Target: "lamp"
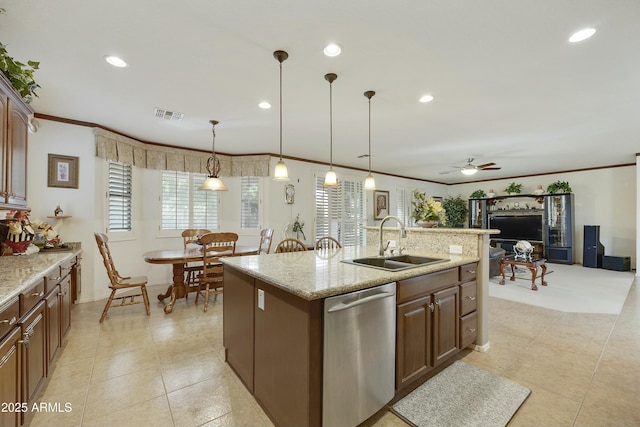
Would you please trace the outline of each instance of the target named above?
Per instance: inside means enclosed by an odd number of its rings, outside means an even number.
[[[215,127],[219,122],[215,120],[210,120],[212,127],[212,154],[207,161],[207,165],[206,168],[209,173],[207,178],[199,188],[199,190],[218,191],[228,191],[222,180],[218,176],[221,168],[219,160],[215,153]]]
[[[280,157],[278,162],[275,167],[273,179],[276,181],[289,181],[287,168],[282,158],[282,62],[288,58],[288,53],[279,49],[272,54],[278,61],[280,65],[280,120]]]
[[[330,167],[325,176],[324,186],[337,186],[337,177],[332,167],[332,83],[337,79],[337,75],[333,73],[328,73],[323,77],[329,82],[330,88]]]
[[[365,190],[375,190],[375,180],[371,172],[371,98],[375,95],[375,91],[366,91],[364,94],[365,97],[368,98],[369,108],[369,132],[368,151],[369,169],[369,173],[364,182],[364,186]]]

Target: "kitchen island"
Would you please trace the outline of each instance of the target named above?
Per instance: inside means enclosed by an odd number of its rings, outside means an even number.
[[[412,249],[409,254],[446,259],[439,263],[394,272],[341,262],[351,259],[377,255],[376,245],[340,249],[332,251],[313,251],[228,258],[223,260],[225,267],[224,306],[224,343],[226,360],[276,425],[323,425],[324,305],[327,298],[390,283],[398,283],[398,325],[405,327],[423,326],[424,332],[431,338],[430,316],[428,307],[440,302],[439,291],[447,291],[442,307],[451,307],[456,324],[446,330],[452,335],[440,338],[443,343],[453,342],[454,349],[433,350],[425,343],[418,349],[397,345],[401,353],[395,357],[403,361],[415,361],[416,357],[404,357],[404,349],[429,358],[430,367],[418,365],[406,376],[407,366],[396,368],[396,389],[401,389],[406,383],[421,378],[428,370],[475,340],[477,349],[488,349],[487,330],[480,331],[483,315],[480,300],[488,285],[488,262],[482,258],[483,245],[488,246],[488,232],[484,230],[468,230],[469,237],[483,242],[473,245],[481,251],[454,255],[446,253]],[[472,320],[477,323],[471,342],[461,341],[458,329],[461,286],[472,284],[473,312]],[[400,314],[401,302],[403,309],[411,306],[411,311]],[[397,341],[402,342],[402,330]]]

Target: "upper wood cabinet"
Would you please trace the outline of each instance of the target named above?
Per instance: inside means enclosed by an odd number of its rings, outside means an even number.
[[[0,72],[0,203],[0,207],[25,207],[27,203],[27,154],[28,124],[29,116],[35,112],[29,105],[25,104],[6,78]]]

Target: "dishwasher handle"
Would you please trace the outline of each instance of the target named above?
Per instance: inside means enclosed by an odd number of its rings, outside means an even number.
[[[366,297],[361,299],[356,300],[347,304],[341,303],[327,310],[327,313],[337,312],[349,309],[353,307],[357,306],[376,300],[384,298],[391,296],[395,296],[393,292],[380,292],[382,293],[377,293]]]

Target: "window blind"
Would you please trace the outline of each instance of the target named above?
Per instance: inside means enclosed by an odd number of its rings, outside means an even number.
[[[218,203],[217,192],[203,191],[198,190],[206,178],[205,174],[192,173],[175,171],[162,171],[161,211],[161,230],[181,230],[189,228],[203,228],[212,230],[218,228]]]
[[[110,161],[108,169],[108,218],[109,222],[108,227],[108,232],[128,231],[132,231],[132,166],[117,162]]]
[[[260,177],[246,176],[241,177],[241,228],[256,229],[260,227],[259,215],[260,197]]]
[[[315,234],[316,239],[326,236],[334,237],[344,246],[350,246],[361,245],[365,243],[365,237],[364,228],[366,215],[365,206],[365,200],[362,181],[354,179],[339,179],[337,187],[324,187],[324,176],[315,176],[315,203],[316,207]]]
[[[410,227],[413,223],[413,219],[411,217],[412,211],[412,207],[411,203],[413,196],[413,190],[407,188],[401,187],[396,188],[397,196],[397,215],[402,221],[406,227]]]

